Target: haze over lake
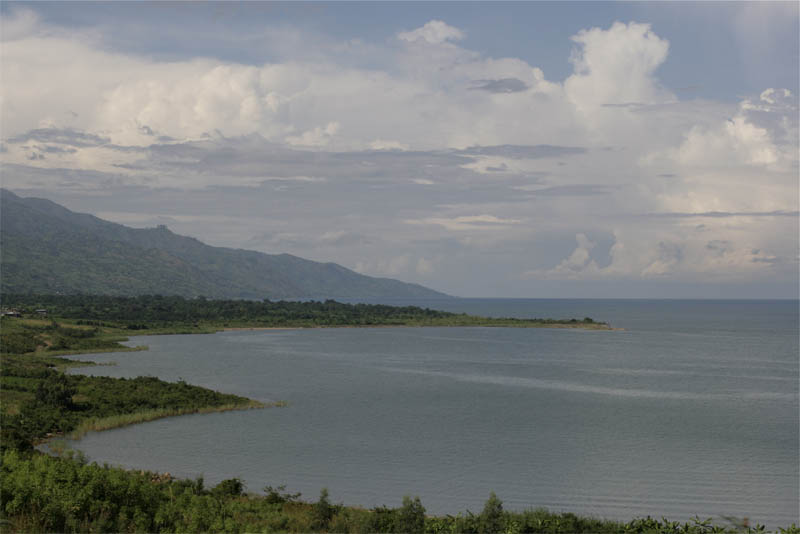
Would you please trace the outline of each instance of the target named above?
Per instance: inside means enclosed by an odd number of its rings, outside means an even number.
[[[398,505],[404,494],[419,495],[430,513],[478,512],[491,490],[511,509],[537,507],[621,519],[650,515],[682,521],[693,516],[745,516],[773,527],[798,522],[798,301],[708,301],[447,299],[416,304],[483,315],[530,317],[594,317],[626,330],[610,332],[552,329],[467,328],[397,328],[240,331],[208,335],[135,337],[130,344],[148,344],[150,351],[78,357],[119,365],[80,369],[75,372],[130,377],[148,374],[263,400],[286,400],[289,407],[171,418],[87,436],[75,445],[93,460],[187,477],[204,476],[208,483],[241,476],[251,492],[282,484],[312,500],[327,486],[334,501],[367,506]]]

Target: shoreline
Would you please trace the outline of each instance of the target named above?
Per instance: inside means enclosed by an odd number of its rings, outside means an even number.
[[[362,329],[385,328],[509,328],[542,328],[588,330],[597,331],[626,331],[620,327],[613,327],[609,325],[596,323],[592,324],[580,323],[575,324],[561,323],[535,323],[533,324],[466,324],[462,325],[412,324],[385,324],[363,325],[322,325],[300,326],[263,326],[241,327],[224,327],[214,332],[241,331],[299,330],[326,329]],[[149,335],[145,332],[140,331],[129,336],[143,335]],[[168,332],[163,335],[172,335]]]
[[[278,401],[267,403],[251,399],[246,402],[216,406],[208,406],[195,408],[157,409],[83,420],[75,429],[61,436],[71,440],[78,441],[90,432],[100,432],[165,418],[196,414],[218,413],[230,411],[270,408],[285,406],[284,401]]]
[[[91,418],[81,421],[76,428],[67,432],[50,433],[42,439],[35,442],[34,446],[46,445],[52,441],[63,439],[75,441],[80,441],[87,433],[106,431],[165,418],[196,414],[218,413],[232,411],[281,407],[288,405],[285,401],[277,401],[266,403],[249,398],[247,402],[215,406],[208,406],[195,408],[173,409],[165,408],[141,411],[115,415],[99,418]],[[91,367],[91,365],[84,365],[84,367]]]

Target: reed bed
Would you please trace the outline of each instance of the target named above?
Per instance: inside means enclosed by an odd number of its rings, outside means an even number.
[[[145,345],[138,345],[140,346],[128,347],[124,346],[120,347],[83,348],[56,350],[38,350],[34,353],[28,353],[51,357],[87,354],[99,354],[108,353],[144,351],[149,350],[149,347]]]
[[[162,408],[98,418],[91,418],[81,421],[73,431],[69,433],[69,438],[75,440],[80,439],[87,433],[91,431],[100,431],[107,430],[168,417],[191,414],[220,412],[238,410],[257,409],[271,407],[283,407],[288,404],[284,401],[265,403],[253,400],[247,400],[246,402],[225,404],[216,406],[177,408]]]

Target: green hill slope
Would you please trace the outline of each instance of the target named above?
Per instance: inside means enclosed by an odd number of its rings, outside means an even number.
[[[20,197],[7,190],[0,190],[0,291],[7,293],[83,293],[117,295],[161,294],[191,297],[201,295],[217,298],[309,298],[442,297],[442,294],[419,285],[361,275],[334,263],[319,263],[286,254],[271,255],[253,251],[209,246],[193,238],[174,234],[165,227],[149,229],[134,229],[86,214],[76,213],[45,199]]]

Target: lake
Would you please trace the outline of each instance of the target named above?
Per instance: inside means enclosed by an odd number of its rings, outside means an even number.
[[[334,502],[364,506],[399,505],[403,495],[419,495],[429,513],[479,512],[490,491],[496,492],[508,510],[538,507],[623,520],[649,515],[683,521],[693,516],[745,516],[774,528],[798,521],[798,301],[562,300],[520,299],[444,299],[432,301],[390,301],[490,316],[581,318],[609,321],[625,331],[492,328],[392,328],[241,331],[204,335],[134,337],[130,345],[148,344],[150,351],[78,356],[100,362],[115,361],[118,365],[78,369],[73,372],[122,377],[149,375],[186,382],[265,401],[288,400],[288,407],[176,417],[89,435],[73,445],[95,461],[193,478],[202,475],[209,485],[230,477],[242,477],[250,491],[283,484],[313,501],[326,486]]]

